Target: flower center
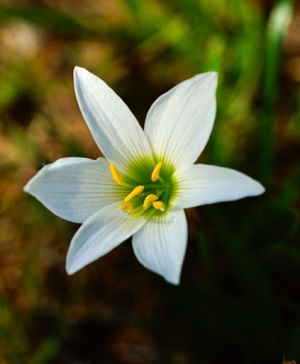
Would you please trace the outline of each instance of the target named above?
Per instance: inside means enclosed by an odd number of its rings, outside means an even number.
[[[145,162],[143,163],[136,163],[129,171],[128,175],[121,175],[121,174],[113,163],[110,163],[110,169],[113,180],[120,186],[124,192],[124,197],[123,202],[120,206],[120,209],[129,213],[133,216],[139,216],[143,214],[162,214],[169,208],[171,200],[173,199],[176,193],[177,184],[173,177],[174,168],[162,162],[160,162],[155,165]]]

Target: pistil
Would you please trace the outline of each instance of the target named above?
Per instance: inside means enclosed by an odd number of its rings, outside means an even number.
[[[153,194],[148,194],[150,195],[147,195],[144,201],[143,206],[144,209],[148,208],[149,204],[154,201],[158,200],[159,197],[157,195]]]
[[[161,201],[156,201],[154,202],[153,203],[153,207],[156,209],[161,211],[165,211],[165,207],[163,202]]]

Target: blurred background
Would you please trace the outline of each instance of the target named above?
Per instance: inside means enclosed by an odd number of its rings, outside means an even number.
[[[300,3],[295,1],[255,0],[93,0],[0,0],[0,363],[60,364],[131,363],[217,364],[238,363],[280,363],[285,352],[285,360],[299,360],[300,334],[289,348],[300,322],[300,91]],[[72,74],[75,64],[84,67],[104,79],[126,102],[142,124],[149,107],[158,96],[181,81],[198,73],[215,70],[219,73],[217,117],[211,138],[199,161],[205,163],[235,168],[262,182],[268,191],[259,197],[188,210],[189,242],[180,286],[174,287],[141,266],[134,257],[129,241],[73,276],[65,273],[65,255],[72,237],[78,226],[58,218],[22,190],[25,183],[44,165],[61,157],[78,156],[97,158],[100,154],[79,111],[74,95]]]

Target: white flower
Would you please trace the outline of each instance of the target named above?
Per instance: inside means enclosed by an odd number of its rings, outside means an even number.
[[[83,158],[64,158],[45,166],[29,181],[24,190],[34,196],[56,215],[73,222],[83,223],[73,238],[67,255],[66,268],[70,275],[107,253],[131,236],[135,255],[144,266],[161,275],[170,283],[178,284],[187,243],[187,225],[184,208],[224,201],[234,200],[263,193],[264,189],[260,183],[241,173],[230,169],[194,163],[206,145],[212,129],[216,110],[216,100],[215,95],[217,76],[214,72],[200,74],[181,83],[157,99],[147,114],[144,131],[123,101],[100,79],[83,68],[76,67],[74,72],[76,96],[82,113],[95,141],[105,157],[94,160]]]

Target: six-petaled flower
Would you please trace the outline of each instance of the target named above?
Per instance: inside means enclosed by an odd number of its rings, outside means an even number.
[[[67,255],[66,269],[70,275],[110,251],[131,236],[135,255],[144,266],[161,275],[168,281],[178,285],[187,242],[187,225],[184,209],[210,203],[233,200],[263,193],[264,189],[260,183],[241,173],[231,169],[201,164],[194,164],[204,148],[212,130],[216,109],[216,96],[217,75],[213,72],[200,74],[179,84],[156,100],[148,112],[143,130],[131,112],[121,99],[100,79],[83,68],[76,67],[74,73],[76,94],[80,109],[93,136],[104,156],[96,160],[84,158],[64,158],[42,168],[25,186],[25,191],[33,195],[54,213],[61,217],[74,222],[83,223],[74,236]]]

